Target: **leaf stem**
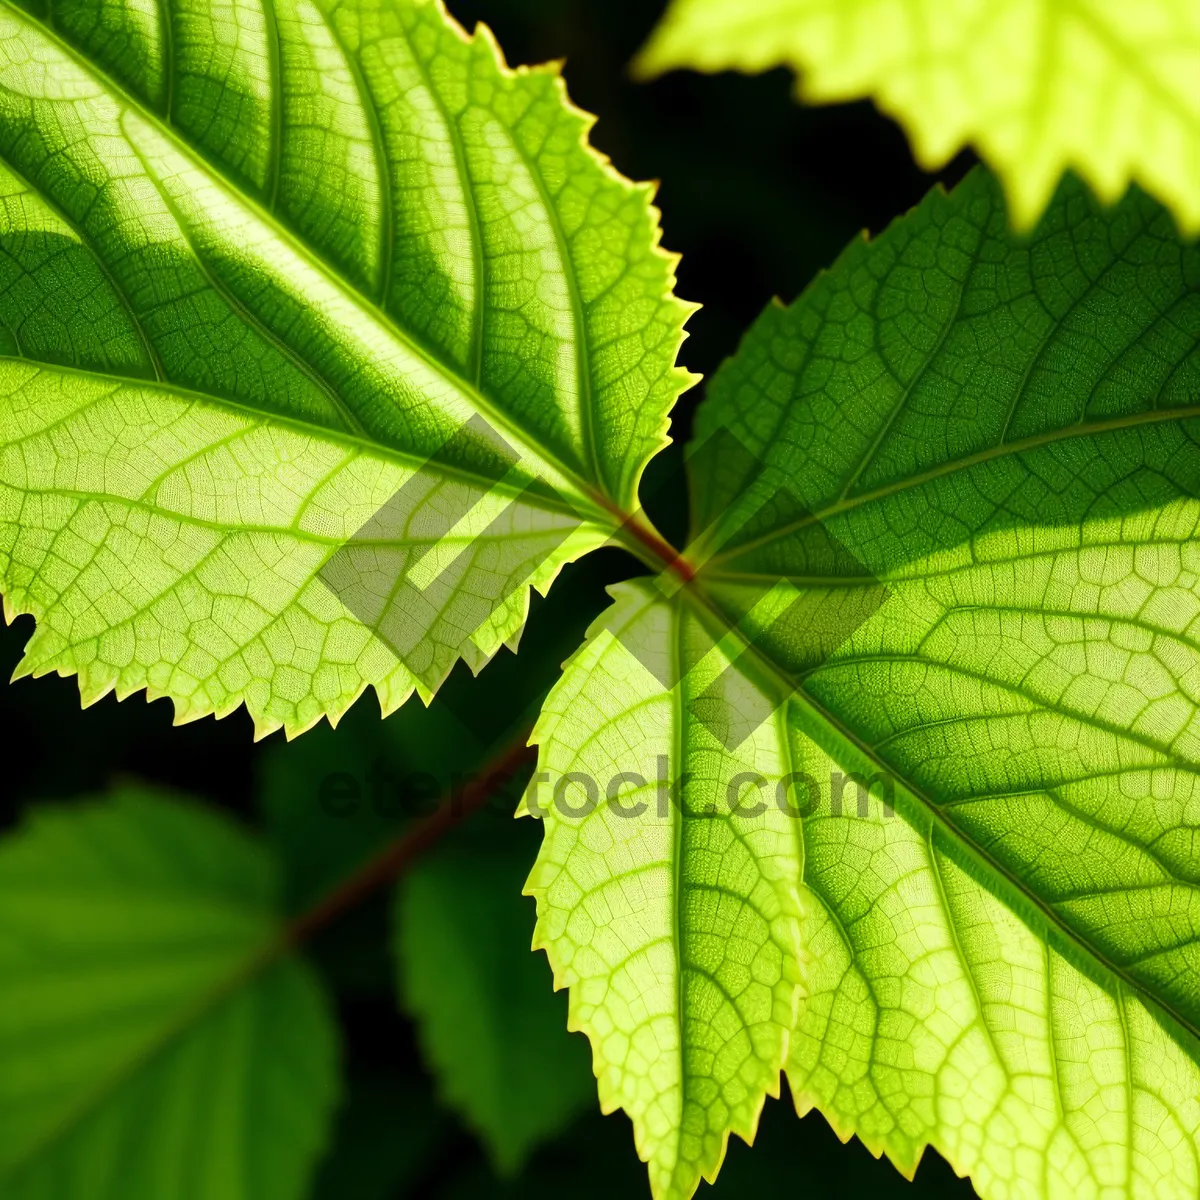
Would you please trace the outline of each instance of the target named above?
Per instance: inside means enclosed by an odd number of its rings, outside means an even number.
[[[409,867],[411,863],[456,825],[483,807],[496,789],[508,782],[536,758],[536,748],[529,744],[531,729],[526,726],[486,767],[481,778],[473,781],[458,796],[441,804],[432,815],[392,841],[344,879],[314,904],[286,925],[278,941],[276,953],[282,954],[306,942],[379,889],[391,883]]]
[[[25,1162],[55,1143],[126,1080],[229,997],[381,887],[391,883],[413,860],[462,820],[482,807],[498,785],[507,782],[535,757],[536,750],[527,743],[532,729],[526,726],[487,767],[481,779],[472,782],[459,796],[440,806],[432,816],[393,841],[290,923],[279,933],[175,1014],[141,1047],[81,1099],[16,1161]]]
[[[692,583],[697,572],[686,557],[661,535],[640,508],[633,513],[628,513],[601,493],[592,489],[589,496],[594,503],[620,521],[615,540],[654,572],[666,570],[674,574],[685,584]]]
[[[686,557],[668,541],[649,523],[644,523],[635,516],[626,523],[625,527],[636,542],[649,551],[657,561],[654,565],[664,567],[679,578],[685,585],[695,580],[696,570]]]

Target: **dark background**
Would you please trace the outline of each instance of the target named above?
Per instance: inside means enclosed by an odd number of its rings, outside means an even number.
[[[704,306],[691,320],[682,362],[707,376],[736,349],[739,338],[773,295],[790,301],[862,230],[877,232],[916,203],[935,180],[915,167],[901,131],[866,103],[807,109],[794,102],[792,77],[784,70],[757,77],[676,73],[650,84],[633,84],[626,66],[661,13],[661,0],[449,0],[452,13],[467,26],[486,20],[513,64],[563,58],[573,100],[600,117],[591,139],[630,178],[660,180],[665,247],[682,254],[677,294]],[[382,725],[373,699],[362,699],[335,734],[325,726],[289,746],[277,735],[255,746],[246,713],[174,729],[170,704],[107,698],[83,713],[73,678],[0,685],[0,722],[11,747],[0,790],[0,816],[10,823],[28,801],[98,792],[120,779],[135,778],[194,793],[256,821],[263,789],[291,790],[295,813],[312,818],[319,780],[340,769],[361,773],[372,754],[446,773],[460,757],[466,767],[538,704],[587,626],[607,603],[603,586],[638,570],[614,551],[604,551],[567,570],[546,601],[536,601],[519,660],[505,652],[475,681],[460,667],[428,713],[415,700]],[[475,1140],[438,1104],[434,1085],[424,1072],[409,1023],[396,1013],[385,949],[386,909],[381,898],[324,935],[313,950],[338,996],[346,1037],[351,1101],[317,1191],[337,1200],[396,1200],[400,1197],[649,1196],[626,1118],[587,1115],[538,1153],[521,1177],[501,1182],[492,1175]],[[816,1113],[799,1122],[786,1100],[768,1103],[754,1152],[735,1139],[715,1192],[730,1199],[770,1186],[820,1195],[834,1189],[888,1196],[971,1196],[971,1190],[931,1151],[912,1186],[855,1142],[844,1148]],[[9,676],[33,627],[27,617],[0,631],[0,675]],[[488,836],[523,839],[525,870],[536,852],[537,830],[532,822],[493,822]],[[703,384],[684,397],[674,417],[677,445],[687,438]],[[685,514],[670,502],[650,512],[666,532],[678,536]],[[952,184],[970,164],[964,156],[941,177]],[[652,466],[650,483],[670,469],[664,460]]]

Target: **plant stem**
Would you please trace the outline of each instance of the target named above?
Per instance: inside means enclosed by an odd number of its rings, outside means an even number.
[[[636,517],[630,519],[623,527],[639,545],[648,550],[662,567],[674,574],[685,584],[691,583],[695,577],[695,569],[683,554],[679,551],[648,522],[639,521]],[[656,566],[655,562],[647,565]]]
[[[389,885],[418,857],[453,827],[484,806],[496,788],[508,782],[525,766],[535,761],[536,749],[528,745],[531,729],[524,727],[488,765],[479,779],[472,781],[459,795],[442,803],[432,815],[391,842],[286,926],[279,940],[278,951],[282,953],[301,945],[380,888]]]
[[[666,570],[674,574],[684,583],[690,583],[695,575],[695,569],[685,556],[658,532],[644,511],[640,508],[629,514],[600,492],[592,489],[590,496],[594,503],[617,520],[618,524],[614,540],[645,565],[655,572]]]

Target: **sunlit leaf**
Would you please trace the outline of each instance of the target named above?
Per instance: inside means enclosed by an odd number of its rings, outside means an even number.
[[[535,732],[544,780],[527,798],[528,810],[546,819],[546,838],[526,889],[539,900],[534,946],[547,949],[558,986],[570,987],[570,1026],[591,1038],[602,1109],[623,1108],[633,1120],[636,1143],[656,1197],[690,1197],[701,1177],[715,1177],[730,1130],[751,1139],[765,1095],[775,1094],[797,1008],[799,975],[801,842],[799,825],[772,808],[745,831],[712,807],[739,770],[779,777],[788,768],[770,727],[750,739],[734,762],[708,728],[687,724],[687,708],[727,667],[718,649],[705,660],[702,649],[711,645],[694,619],[666,603],[651,583],[622,584],[617,605],[601,621],[551,694]],[[628,646],[655,646],[686,664],[702,659],[676,688],[665,688]]]
[[[798,72],[802,99],[825,103],[869,97],[905,127],[919,162],[931,170],[944,164],[964,145],[974,146],[1003,179],[1016,226],[1031,227],[1049,201],[1065,169],[1074,168],[1105,200],[1116,201],[1134,180],[1165,202],[1185,231],[1200,232],[1200,8],[1188,0],[772,0],[676,0],[637,63],[648,75],[683,66],[710,71],[734,68],[752,72],[787,64]]]
[[[608,780],[621,770],[691,776],[682,805],[626,820],[605,803],[581,818],[543,802],[547,839],[529,885],[539,901],[539,936],[594,1046],[604,1102],[630,1111],[657,1196],[685,1196],[720,1164],[722,1131],[748,1132],[784,1061],[795,1098],[910,1173],[931,1143],[989,1200],[1018,1195],[1194,1197],[1200,1182],[1200,897],[1196,850],[1200,754],[1200,251],[1179,244],[1168,214],[1139,193],[1107,213],[1077,184],[1065,184],[1032,241],[1012,238],[998,186],[978,171],[949,196],[938,191],[875,242],[858,242],[791,307],[771,306],[713,382],[697,417],[697,446],[723,438],[743,452],[693,458],[696,581],[677,590],[650,580],[626,585],[556,687],[539,728],[543,771]],[[805,998],[783,967],[800,957]],[[785,1019],[793,997],[799,1014],[789,1040]]]
[[[67,0],[35,16],[8,4],[0,14],[0,582],[8,614],[33,613],[40,623],[19,671],[77,673],[86,703],[110,691],[171,697],[182,721],[247,705],[260,733],[336,718],[370,684],[390,711],[417,687],[428,697],[460,656],[476,669],[521,631],[531,585],[545,590],[564,562],[609,536],[632,507],[643,465],[663,445],[668,410],[689,377],[673,365],[688,307],[670,296],[674,261],[660,250],[649,186],[628,184],[584,143],[591,120],[568,103],[557,67],[508,70],[486,29],[468,38],[435,0],[270,0],[201,5]]]

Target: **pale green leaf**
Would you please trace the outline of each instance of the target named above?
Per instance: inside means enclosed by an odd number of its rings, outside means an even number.
[[[1200,1187],[1200,712],[1200,251],[1179,243],[1168,214],[1137,192],[1107,213],[1076,183],[1064,185],[1032,241],[1012,237],[998,186],[978,171],[949,196],[939,191],[873,243],[859,241],[791,307],[771,306],[713,382],[697,418],[697,442],[734,435],[761,467],[747,470],[726,453],[693,470],[696,581],[674,594],[650,581],[625,586],[552,695],[537,734],[546,771],[587,773],[601,782],[667,754],[671,778],[692,770],[691,802],[662,821],[618,820],[607,804],[580,821],[548,808],[545,846],[532,878],[542,941],[595,1048],[607,1100],[631,1111],[658,1196],[687,1196],[695,1174],[665,1172],[683,1156],[710,1176],[719,1162],[718,1130],[751,1133],[758,1100],[784,1060],[799,1110],[817,1106],[845,1138],[855,1133],[909,1174],[932,1143],[985,1197],[1194,1197]],[[785,973],[764,974],[751,952],[761,946],[803,861],[800,932],[805,993],[790,1039],[759,996],[769,982],[786,1009]],[[734,750],[714,736],[720,716],[749,712],[764,697],[766,721]],[[731,813],[726,781],[754,771],[740,806],[766,805],[758,817]],[[809,774],[781,797],[809,812],[783,821],[779,783],[787,771]],[[752,1088],[734,1051],[761,1032]],[[675,688],[652,656],[675,652],[686,675]],[[724,689],[698,708],[687,703],[716,676]],[[852,773],[875,786],[862,803]]]
[[[494,1165],[503,1176],[516,1174],[537,1146],[560,1132],[596,1101],[585,1041],[564,1031],[567,1006],[563,997],[553,995],[545,961],[528,953],[533,906],[519,894],[534,849],[507,829],[500,834],[483,830],[474,838],[463,837],[407,872],[395,894],[394,922],[399,991],[406,1009],[415,1020],[424,1053],[445,1099],[480,1136]]]
[[[534,735],[542,750],[527,808],[546,820],[545,841],[526,888],[539,901],[534,946],[547,949],[558,987],[570,987],[570,1028],[589,1034],[603,1111],[623,1108],[632,1119],[638,1152],[648,1164],[654,1196],[691,1196],[700,1177],[715,1178],[730,1131],[751,1139],[765,1095],[776,1094],[799,996],[800,827],[773,810],[747,829],[705,811],[738,769],[776,777],[786,772],[783,751],[769,728],[752,739],[734,764],[708,729],[687,723],[686,704],[716,680],[726,664],[718,651],[697,664],[676,689],[665,688],[625,645],[657,646],[663,656],[690,665],[709,644],[691,615],[668,606],[650,584],[622,585],[617,604],[599,624],[548,699]],[[658,777],[677,781],[685,772],[690,778],[674,801]],[[589,779],[599,799],[587,812]]]
[[[127,790],[109,801],[37,810],[24,827],[0,846],[0,1189],[7,1200],[303,1200],[318,1153],[324,1148],[338,1087],[336,1033],[324,998],[309,970],[289,954],[269,958],[280,937],[279,882],[271,858],[222,817],[186,802]]]
[[[78,673],[84,701],[141,690],[173,699],[180,721],[247,705],[260,733],[334,719],[370,684],[390,711],[417,686],[428,697],[460,655],[475,669],[521,632],[530,584],[544,590],[566,561],[609,537],[632,506],[644,464],[664,443],[668,410],[690,377],[673,365],[688,307],[672,297],[673,259],[661,251],[649,186],[626,183],[585,142],[590,119],[569,104],[557,67],[508,70],[486,29],[468,38],[435,0],[242,0],[200,5],[113,0],[63,0],[36,17],[6,1],[0,9],[0,581],[8,614],[32,613],[40,622],[20,671]],[[430,604],[426,659],[400,661],[383,627],[404,575]],[[436,454],[419,520],[388,521],[385,505]],[[323,571],[350,538],[358,548],[335,588]]]
[[[928,169],[940,167],[965,145],[974,146],[1003,179],[1016,226],[1030,228],[1047,205],[1063,172],[1070,167],[1084,176],[1102,198],[1115,202],[1134,180],[1165,202],[1184,231],[1200,232],[1200,10],[1189,0],[744,0],[676,0],[637,62],[642,73],[654,74],[677,67],[755,71],[786,64],[799,72],[802,99],[825,103],[869,97],[905,127],[919,162]]]

